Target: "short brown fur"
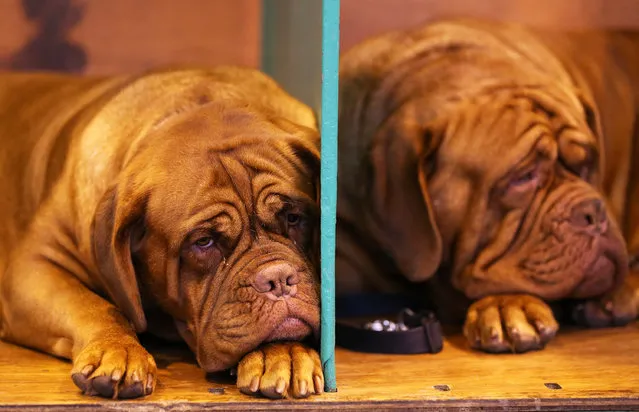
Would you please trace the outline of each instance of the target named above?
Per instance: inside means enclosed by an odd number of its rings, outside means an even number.
[[[461,19],[431,23],[419,28],[389,33],[364,42],[343,55],[340,70],[340,153],[338,211],[337,292],[343,294],[371,291],[413,293],[425,303],[434,305],[445,322],[465,322],[465,333],[472,347],[491,352],[525,351],[542,348],[555,334],[559,325],[548,304],[567,301],[573,318],[589,326],[622,325],[637,317],[636,277],[627,275],[630,257],[639,254],[639,178],[637,128],[639,109],[639,36],[615,31],[570,33],[534,31],[518,25]]]
[[[323,379],[316,351],[296,342],[319,332],[319,295],[317,263],[319,137],[313,111],[284,92],[270,78],[252,69],[222,67],[210,70],[184,69],[154,71],[140,75],[109,78],[87,78],[50,74],[2,73],[0,79],[0,225],[4,231],[0,241],[0,338],[73,360],[72,380],[86,393],[123,399],[151,393],[156,385],[156,362],[137,340],[136,333],[147,331],[169,339],[185,339],[206,371],[224,370],[240,364],[238,385],[242,391],[274,397],[303,397],[322,391]],[[251,367],[240,362],[249,353]]]

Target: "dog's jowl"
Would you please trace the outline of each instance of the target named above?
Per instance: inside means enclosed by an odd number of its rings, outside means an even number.
[[[319,139],[313,111],[288,95],[268,77],[254,70],[226,67],[210,70],[159,70],[136,76],[96,78],[48,74],[4,74],[0,75],[0,216],[3,233],[0,239],[0,336],[5,340],[72,360],[72,380],[86,394],[127,399],[152,393],[158,378],[154,359],[138,342],[137,333],[146,331],[167,338],[183,339],[192,349],[200,366],[208,372],[238,367],[237,385],[242,392],[273,397],[305,397],[323,390],[323,377],[318,353],[305,341],[314,342],[319,330],[319,292],[317,270]]]

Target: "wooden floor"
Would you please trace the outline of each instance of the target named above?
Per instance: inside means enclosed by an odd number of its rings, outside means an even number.
[[[239,394],[232,384],[217,378],[208,378],[197,368],[192,359],[181,347],[153,351],[160,367],[160,382],[155,394],[141,401],[114,401],[80,396],[69,378],[70,364],[48,356],[6,344],[0,343],[0,412],[20,410],[180,411],[203,410],[309,410],[326,409],[349,410],[379,410],[416,408],[424,410],[439,410],[446,408],[461,410],[639,410],[639,325],[634,325],[620,329],[563,331],[545,351],[520,355],[489,355],[468,351],[459,335],[447,340],[443,351],[436,355],[367,355],[337,350],[338,392],[325,394],[303,401],[274,401],[252,398]],[[218,394],[220,388],[224,388],[223,394]]]

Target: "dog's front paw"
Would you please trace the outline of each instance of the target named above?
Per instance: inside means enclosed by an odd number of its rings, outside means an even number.
[[[237,386],[241,392],[251,395],[260,394],[273,399],[290,397],[297,398],[305,398],[313,394],[319,394],[323,392],[324,384],[324,379],[319,356],[316,351],[299,343],[281,342],[266,345],[248,354],[240,361],[237,371]]]
[[[72,373],[73,382],[87,395],[107,397],[117,399],[135,398],[152,393],[155,387],[157,369],[153,357],[134,339],[127,336],[120,339],[98,339],[89,343],[74,357]]]
[[[572,319],[578,324],[583,326],[595,328],[599,327],[622,326],[627,324],[636,319],[638,315],[639,297],[639,290],[627,282],[616,290],[603,298],[595,300],[590,300],[577,304],[572,311]]]
[[[472,348],[494,353],[511,352],[524,352],[541,349],[554,337],[559,327],[549,306],[539,299],[528,295],[498,295],[486,297],[472,304],[468,311],[464,329],[464,334]]]

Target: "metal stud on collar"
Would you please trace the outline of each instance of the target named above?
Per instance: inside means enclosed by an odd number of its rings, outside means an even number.
[[[392,321],[388,319],[378,319],[368,322],[363,325],[364,329],[381,332],[408,331],[411,327],[420,326],[418,325],[410,325],[416,322],[414,320],[420,316],[410,309],[409,308],[405,308],[399,313],[397,321]]]
[[[388,332],[401,331],[405,331],[409,329],[404,323],[400,322],[394,322],[387,319],[378,319],[371,322],[369,322],[364,325],[364,329],[376,331],[381,332],[381,331]]]

